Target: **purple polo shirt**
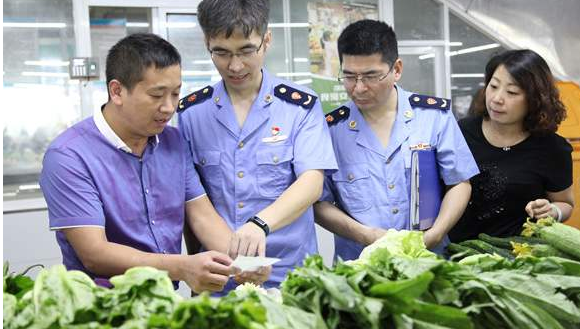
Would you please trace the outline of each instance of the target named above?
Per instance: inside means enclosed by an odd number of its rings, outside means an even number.
[[[180,254],[186,201],[202,196],[205,192],[192,165],[191,156],[183,139],[177,129],[167,126],[160,135],[151,138],[141,158],[127,151],[126,147],[116,145],[100,131],[94,121],[101,118],[91,117],[76,124],[57,137],[45,153],[40,183],[49,211],[50,230],[56,230],[57,240],[62,252],[64,265],[70,270],[81,270],[94,277],[83,265],[61,230],[66,228],[91,226],[104,228],[108,241],[129,246],[145,252],[175,254]]]

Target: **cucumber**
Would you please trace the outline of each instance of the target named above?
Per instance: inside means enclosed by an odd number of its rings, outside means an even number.
[[[537,244],[545,244],[545,241],[539,238],[516,236],[499,238],[501,237],[494,237],[484,233],[478,234],[479,239],[499,248],[511,250],[512,247],[511,242],[520,243],[526,243],[530,245]]]
[[[496,254],[503,257],[511,260],[515,259],[515,257],[510,250],[505,249],[494,246],[484,241],[480,240],[467,240],[460,243],[460,245],[472,248],[479,251],[483,253]]]
[[[450,243],[447,247],[447,250],[450,255],[463,254],[462,256],[465,257],[480,254],[480,252],[472,248],[458,244],[454,243]]]

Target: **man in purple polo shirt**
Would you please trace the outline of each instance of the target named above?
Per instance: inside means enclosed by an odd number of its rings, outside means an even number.
[[[121,40],[109,51],[106,64],[106,75],[109,100],[95,115],[76,124],[57,137],[49,147],[44,158],[40,182],[49,209],[50,229],[54,230],[63,255],[63,261],[67,268],[84,271],[95,278],[105,278],[122,273],[133,266],[151,266],[167,271],[172,280],[184,280],[193,291],[220,291],[234,270],[230,265],[232,261],[226,254],[231,234],[230,230],[212,206],[199,180],[186,144],[177,129],[167,126],[177,106],[181,84],[181,58],[176,49],[165,40],[152,34],[134,34]],[[192,255],[181,255],[181,244],[185,216],[197,238],[209,251]]]

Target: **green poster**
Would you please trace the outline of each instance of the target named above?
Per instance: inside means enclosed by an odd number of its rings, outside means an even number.
[[[357,5],[348,5],[340,3],[322,3],[312,2],[308,4],[308,15],[310,31],[309,35],[310,61],[310,68],[312,75],[312,89],[319,94],[324,112],[326,113],[334,109],[348,100],[348,96],[342,84],[337,81],[340,69],[337,46],[337,39],[344,27],[353,22],[363,19],[378,19],[378,10],[376,6],[370,5],[359,6]]]

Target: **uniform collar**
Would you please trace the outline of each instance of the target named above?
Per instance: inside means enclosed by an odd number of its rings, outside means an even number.
[[[262,69],[262,80],[259,92],[254,103],[256,107],[262,108],[270,104],[274,101],[273,92],[273,77],[264,69]],[[222,80],[214,86],[213,101],[219,108],[226,106],[231,103],[225,84],[222,78]]]
[[[106,139],[109,142],[116,148],[121,150],[127,153],[132,153],[131,148],[127,146],[125,142],[116,134],[105,119],[102,112],[106,104],[103,104],[100,109],[95,111],[93,117],[95,124],[100,132]],[[159,142],[159,136],[155,134],[155,139],[150,138],[148,143],[152,143],[155,148]]]
[[[404,122],[407,122],[413,119],[415,116],[414,110],[410,104],[409,99],[411,93],[396,85],[395,84],[395,88],[397,88],[397,93],[398,97],[397,102],[397,115],[398,119]]]
[[[256,102],[257,107],[261,108],[265,107],[270,104],[274,101],[273,92],[274,84],[274,80],[272,76],[264,69],[262,69],[262,82],[261,86]]]
[[[349,129],[355,131],[359,131],[360,123],[361,125],[364,121],[366,124],[366,121],[358,108],[355,103],[351,100],[345,105],[350,108],[350,114],[348,118],[347,119],[347,125]]]

